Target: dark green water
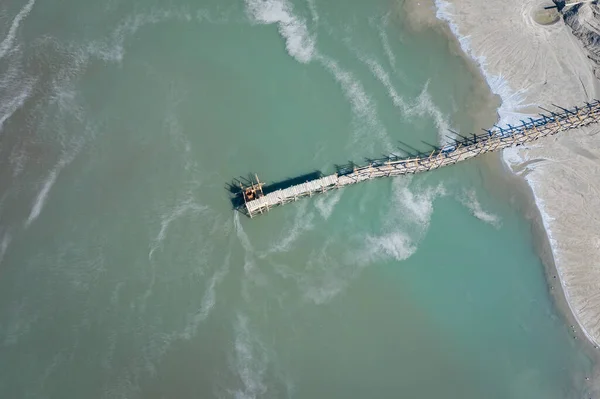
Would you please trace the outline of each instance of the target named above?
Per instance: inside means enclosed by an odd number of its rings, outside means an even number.
[[[529,223],[509,204],[484,190],[490,185],[483,162],[475,161],[426,175],[371,182],[289,205],[252,221],[232,211],[225,183],[251,172],[270,182],[353,160],[360,161],[411,146],[424,150],[447,139],[447,128],[467,132],[479,128],[469,115],[478,86],[461,57],[450,52],[446,39],[432,30],[413,33],[406,29],[401,4],[384,0],[325,2],[321,0],[171,1],[120,0],[89,2],[32,0],[0,4],[0,398],[483,398],[585,398],[585,380],[594,363],[572,337],[547,292],[542,264],[534,251]]]

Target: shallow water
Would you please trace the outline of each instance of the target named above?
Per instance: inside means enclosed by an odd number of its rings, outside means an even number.
[[[426,175],[370,182],[273,210],[269,215],[250,220],[232,210],[225,184],[235,177],[256,173],[265,181],[276,181],[318,169],[331,172],[333,165],[413,148],[424,151],[446,140],[452,131],[473,132],[471,93],[479,91],[463,59],[450,51],[445,38],[433,31],[407,31],[401,5],[387,1],[330,3],[318,1],[160,2],[115,0],[103,4],[75,2],[20,2],[0,7],[1,132],[0,159],[0,396],[34,398],[342,397],[503,398],[580,398],[585,394],[585,378],[594,366],[555,309],[548,294],[541,263],[533,249],[530,226],[511,205],[489,195],[483,161],[474,161]]]

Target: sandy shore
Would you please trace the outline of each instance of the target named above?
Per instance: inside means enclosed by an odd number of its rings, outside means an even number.
[[[563,21],[542,10],[544,5],[553,5],[547,0],[412,0],[405,3],[416,26],[435,25],[433,15],[445,22],[459,41],[462,50],[477,63],[493,92],[501,97],[502,104],[498,111],[501,123],[512,123],[533,115],[543,107],[552,110],[552,103],[568,107],[599,97],[599,83],[594,74],[594,66],[582,45]],[[513,172],[522,183],[517,196],[535,198],[535,207],[524,206],[523,212],[531,219],[540,254],[547,268],[549,286],[558,306],[572,325],[574,337],[587,337],[594,349],[600,341],[600,199],[600,126],[596,125],[556,136],[525,148],[506,150],[503,155],[505,167]],[[592,15],[590,5],[583,4],[581,15]]]
[[[546,2],[535,0],[504,0],[481,2],[470,0],[451,2],[437,1],[438,17],[445,19],[450,23],[455,34],[459,35],[463,49],[479,62],[493,91],[501,96],[503,102],[499,112],[502,123],[515,122],[526,116],[538,106],[552,108],[552,104],[571,106],[598,97],[598,84],[591,65],[582,46],[572,35],[570,29],[561,21],[552,25],[539,25],[531,18],[535,9]],[[504,156],[513,171],[525,178],[532,188],[551,244],[553,256],[567,299],[576,317],[591,340],[596,343],[600,342],[600,268],[595,266],[600,263],[600,219],[594,210],[600,209],[600,147],[599,125],[574,131],[523,149],[506,151]]]

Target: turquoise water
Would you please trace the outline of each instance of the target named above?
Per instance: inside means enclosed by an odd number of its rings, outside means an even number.
[[[254,172],[266,181],[276,181],[318,169],[329,172],[335,164],[400,151],[397,147],[426,149],[447,139],[448,130],[468,132],[479,128],[468,114],[478,106],[470,96],[479,90],[463,59],[451,51],[445,38],[434,30],[408,31],[402,4],[383,0],[338,2],[269,0],[178,2],[119,0],[101,2],[33,1],[0,5],[0,122],[0,396],[8,398],[441,398],[582,398],[593,364],[556,310],[547,291],[543,267],[533,248],[530,226],[514,207],[483,188],[492,185],[483,162],[475,161],[429,174],[371,182],[291,204],[251,221],[232,209],[225,183]]]

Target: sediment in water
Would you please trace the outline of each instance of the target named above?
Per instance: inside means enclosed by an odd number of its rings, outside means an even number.
[[[521,149],[505,151],[503,160],[493,156],[487,156],[487,173],[511,186],[512,200],[531,222],[536,248],[546,268],[549,291],[571,329],[574,339],[587,337],[590,355],[599,363],[597,347],[600,340],[600,297],[595,294],[600,283],[600,273],[594,266],[600,262],[600,240],[595,239],[600,223],[591,210],[600,207],[600,180],[600,141],[597,128],[584,128],[560,137]],[[540,106],[590,100],[598,96],[597,67],[571,32],[578,20],[571,16],[570,26],[557,19],[555,13],[541,11],[544,2],[530,0],[490,1],[483,4],[474,0],[455,2],[418,0],[405,2],[405,10],[412,13],[416,8],[421,16],[413,19],[413,26],[424,21],[447,34],[476,63],[486,79],[492,91],[502,97],[502,103],[498,110],[499,121],[509,123],[538,112]],[[582,4],[579,12],[589,16],[592,5]],[[437,12],[441,25],[436,25],[432,16]],[[590,385],[591,394],[599,390]],[[422,17],[428,10],[430,18]]]

